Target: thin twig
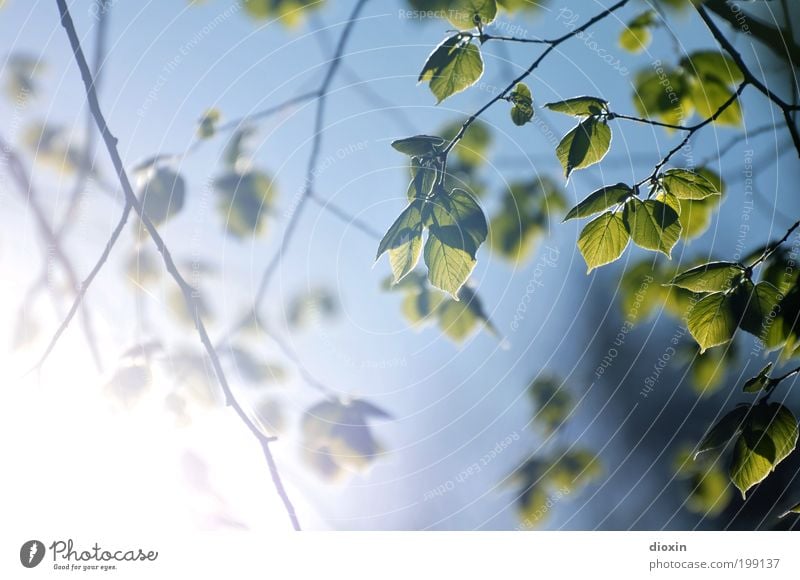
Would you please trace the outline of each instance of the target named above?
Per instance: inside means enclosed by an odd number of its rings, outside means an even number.
[[[38,228],[49,250],[52,250],[54,256],[61,264],[70,287],[76,294],[81,291],[77,276],[70,260],[63,248],[60,240],[52,229],[39,202],[39,198],[34,186],[30,175],[19,156],[4,139],[0,136],[0,147],[6,155],[9,162],[9,168],[17,184],[19,192],[30,206]],[[84,308],[81,312],[81,322],[93,359],[98,370],[102,370],[103,366],[90,313]],[[45,264],[44,271],[41,278],[46,285],[47,279],[47,264]]]
[[[695,7],[699,15],[722,48],[729,54],[744,75],[745,82],[751,84],[766,96],[781,109],[794,145],[800,158],[800,133],[792,118],[792,112],[798,109],[797,106],[786,102],[767,87],[749,70],[741,55],[716,25],[702,5],[698,4]]]
[[[518,83],[523,81],[536,70],[547,56],[557,47],[564,42],[581,33],[627,4],[630,0],[621,0],[597,15],[596,15],[580,26],[556,39],[547,42],[547,47],[524,72],[517,76],[506,88],[496,95],[469,117],[462,125],[457,133],[448,144],[441,154],[445,158],[454,147],[463,137],[467,129],[488,109],[496,103],[507,98],[508,94],[515,88]]]
[[[227,402],[259,442],[268,465],[275,489],[282,501],[294,529],[299,530],[300,526],[293,506],[286,492],[269,446],[272,438],[267,436],[258,428],[238,402],[231,390],[217,354],[209,338],[200,314],[196,308],[192,309],[194,289],[187,283],[180,273],[166,245],[152,222],[143,210],[141,203],[135,195],[117,147],[117,138],[111,133],[98,101],[91,72],[85,58],[66,0],[56,0],[59,9],[61,21],[67,35],[84,84],[89,106],[102,137],[127,201],[135,210],[162,256],[165,267],[182,292],[186,303],[192,314],[199,337],[208,355]]]
[[[652,173],[644,179],[636,183],[635,187],[638,187],[649,181],[652,182],[656,179],[659,171],[668,163],[671,158],[687,144],[694,134],[704,127],[716,121],[724,112],[729,107],[737,100],[748,83],[746,79],[739,85],[737,89],[720,107],[713,115],[702,121],[688,128],[687,133],[683,140],[666,154],[656,165]]]
[[[296,206],[290,217],[278,246],[278,250],[265,268],[254,300],[256,308],[263,300],[269,283],[283,255],[291,241],[300,216],[309,197],[309,192],[313,190],[315,183],[315,171],[321,149],[324,126],[328,90],[341,61],[344,49],[357,19],[367,0],[358,0],[341,35],[336,49],[325,76],[320,84],[313,133],[314,134],[303,188]]]

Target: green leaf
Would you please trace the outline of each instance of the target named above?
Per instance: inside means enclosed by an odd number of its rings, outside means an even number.
[[[614,261],[620,257],[629,241],[629,234],[621,217],[614,212],[606,212],[586,225],[579,237],[577,244],[588,267],[587,274],[595,268]]]
[[[516,125],[521,126],[531,121],[534,115],[533,103],[531,91],[525,83],[518,83],[509,96],[510,101],[513,105],[510,111],[511,118]]]
[[[496,0],[454,0],[445,11],[447,18],[454,26],[460,30],[467,30],[476,27],[478,23],[485,25],[491,23],[495,19],[497,12],[497,7]]]
[[[720,292],[730,289],[741,277],[746,269],[741,264],[721,261],[703,264],[685,271],[673,278],[668,284],[696,292],[706,293],[711,292]]]
[[[476,120],[469,125],[460,139],[452,151],[452,152],[458,160],[470,169],[477,167],[486,162],[486,155],[492,140],[492,134],[487,125],[479,120]],[[447,141],[452,140],[457,134],[462,126],[462,122],[456,122],[444,127],[440,133]]]
[[[780,517],[782,518],[787,516],[790,514],[800,514],[800,503],[798,503],[793,506],[783,513]]]
[[[267,174],[257,170],[249,170],[243,173],[235,172],[226,173],[214,179],[213,186],[218,196],[218,209],[222,216],[227,232],[238,238],[243,238],[263,233],[265,219],[272,207],[276,192],[272,178]]]
[[[666,191],[679,199],[701,200],[713,195],[719,195],[720,191],[714,184],[705,177],[697,173],[684,169],[670,169],[663,174],[660,178],[660,183]]]
[[[599,121],[596,117],[589,117],[571,130],[559,143],[556,150],[556,154],[568,179],[573,170],[588,167],[602,160],[608,151],[611,143],[611,131],[607,124]]]
[[[423,135],[417,135],[412,137],[396,140],[391,143],[391,147],[404,154],[413,157],[429,157],[437,154],[445,141],[442,137]]]
[[[429,87],[439,103],[448,97],[464,90],[476,82],[483,74],[483,60],[479,49],[471,43],[471,38],[457,34],[448,38],[435,48],[426,61],[417,82],[429,82]]]
[[[750,283],[745,283],[737,288],[736,297],[743,306],[743,315],[740,322],[740,328],[756,336],[761,337],[763,330],[768,329],[777,313],[777,308],[782,296],[778,289],[768,282],[760,282],[754,286]]]
[[[208,139],[214,136],[217,130],[217,126],[221,119],[221,114],[219,110],[215,108],[211,108],[204,112],[203,116],[200,118],[197,133],[199,139]]]
[[[748,407],[737,407],[720,419],[709,431],[697,447],[695,454],[695,459],[701,454],[724,445],[742,431],[745,417],[747,417]]]
[[[689,92],[689,82],[684,72],[660,67],[657,71],[649,67],[636,75],[633,100],[636,108],[641,116],[660,119],[663,123],[674,124],[680,124],[690,117],[693,111],[693,107]]]
[[[247,15],[256,20],[277,20],[286,26],[291,27],[298,25],[312,10],[316,10],[325,5],[325,1],[313,2],[306,0],[238,0]]]
[[[748,407],[741,406],[735,408],[724,416],[709,430],[700,443],[695,453],[695,459],[701,454],[707,451],[721,447],[725,445],[742,430],[745,418],[749,411]]]
[[[389,259],[393,275],[393,282],[396,283],[413,270],[416,266],[421,252],[423,227],[422,214],[423,200],[415,200],[408,205],[388,230],[379,244],[376,260],[385,252],[389,251]]]
[[[140,198],[144,212],[155,224],[160,224],[177,213],[184,205],[186,190],[185,181],[181,175],[169,168],[161,167],[152,171],[141,189]]]
[[[714,77],[707,77],[701,80],[694,79],[690,87],[691,97],[698,114],[704,118],[711,118],[735,93],[723,83]],[[742,122],[741,106],[737,97],[716,119],[714,123],[730,126],[740,126]]]
[[[754,393],[763,390],[769,386],[772,382],[769,376],[773,366],[773,362],[770,362],[763,367],[756,377],[747,380],[743,387],[743,391],[749,393]]]
[[[736,63],[729,57],[717,51],[698,51],[681,60],[681,65],[690,73],[701,78],[705,78],[712,77],[727,85],[733,85],[741,83],[744,80],[744,76]]]
[[[476,252],[489,233],[486,219],[480,207],[468,193],[455,188],[450,194],[438,194],[425,209],[430,208],[428,215],[423,217],[429,225],[429,234],[424,250],[424,259],[428,269],[428,278],[432,285],[450,294],[454,299],[458,300],[458,293],[476,265]]]
[[[407,190],[407,196],[410,202],[416,199],[425,199],[432,193],[437,180],[438,175],[435,162],[417,157],[413,157],[410,165],[412,179]]]
[[[459,292],[459,301],[447,299],[438,307],[439,325],[444,333],[456,342],[461,342],[470,336],[478,327],[480,323],[484,323],[492,332],[494,328],[483,308],[482,304],[476,293],[467,286],[462,286]]]
[[[548,377],[534,379],[528,390],[536,409],[534,416],[534,421],[543,427],[545,432],[549,434],[554,432],[565,423],[573,408],[572,397],[561,381]]]
[[[563,221],[591,216],[623,202],[628,198],[634,194],[633,189],[624,183],[617,183],[619,184],[604,187],[592,193],[568,212]]]
[[[587,96],[580,96],[564,100],[545,104],[544,107],[553,111],[577,117],[585,117],[598,115],[608,111],[608,102],[600,98]]]
[[[728,294],[719,292],[707,295],[695,304],[689,312],[687,324],[689,331],[701,348],[701,353],[711,347],[726,343],[732,338],[737,326],[738,318],[733,298]]]
[[[678,213],[666,204],[660,201],[650,199],[643,202],[637,198],[632,198],[626,203],[623,215],[623,219],[633,241],[641,247],[661,252],[670,258],[672,249],[680,237],[681,227]]]
[[[656,14],[654,10],[647,10],[636,17],[628,23],[626,27],[621,33],[619,37],[619,43],[622,48],[632,53],[638,53],[647,48],[651,40],[652,36],[649,27],[655,22]]]
[[[765,479],[783,459],[787,457],[795,448],[798,436],[798,426],[794,415],[785,407],[778,403],[756,405],[747,418],[742,432],[737,439],[729,472],[733,483],[741,492],[744,498],[747,491]]]

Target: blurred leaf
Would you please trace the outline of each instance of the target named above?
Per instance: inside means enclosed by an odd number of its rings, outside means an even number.
[[[373,405],[365,406],[348,402],[326,400],[311,407],[303,416],[301,428],[303,438],[304,458],[309,466],[325,479],[332,479],[340,475],[345,471],[362,470],[370,466],[382,451],[381,447],[374,438],[367,417],[388,418],[387,414]]]
[[[160,167],[146,174],[140,186],[139,196],[144,212],[155,225],[161,224],[179,212],[184,205],[186,194],[186,188],[185,181],[181,175],[171,169],[164,167]]]
[[[533,420],[544,428],[545,433],[550,434],[556,431],[568,418],[573,408],[572,397],[561,382],[551,377],[535,379],[529,387],[529,393],[536,408]]]
[[[214,136],[217,130],[217,126],[221,119],[221,114],[219,110],[215,108],[211,108],[204,112],[203,116],[200,119],[198,125],[197,134],[200,139],[208,139]]]
[[[338,314],[338,303],[334,294],[326,288],[320,287],[312,289],[301,295],[296,297],[290,302],[287,312],[287,319],[290,325],[297,329],[301,329],[308,328],[317,321],[332,318]]]
[[[263,233],[265,219],[271,210],[276,193],[273,180],[269,175],[257,170],[249,170],[244,173],[230,172],[217,177],[213,180],[213,185],[218,197],[218,209],[222,217],[227,232],[239,239]]]
[[[619,43],[622,48],[632,53],[638,53],[647,48],[650,43],[652,36],[650,28],[656,21],[657,16],[655,10],[647,10],[628,22],[619,37]]]
[[[324,0],[239,0],[242,7],[247,15],[256,20],[276,19],[287,26],[291,27],[300,24],[307,15],[313,10],[317,10],[324,6]]]
[[[486,162],[486,155],[491,143],[492,135],[488,126],[483,122],[476,120],[470,124],[464,133],[461,139],[452,151],[453,155],[462,163],[471,168],[478,167]],[[447,125],[439,132],[448,142],[456,136],[463,125],[458,122]]]

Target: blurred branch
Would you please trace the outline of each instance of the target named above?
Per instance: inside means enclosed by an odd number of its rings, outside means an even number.
[[[135,195],[117,147],[118,140],[110,131],[98,100],[92,75],[83,52],[66,0],[56,0],[59,10],[62,25],[65,30],[84,84],[89,106],[97,126],[100,132],[123,190],[127,203],[136,211],[150,236],[162,256],[165,267],[181,291],[187,306],[192,314],[199,337],[208,355],[227,401],[260,444],[269,468],[276,491],[281,499],[294,529],[299,530],[300,526],[293,506],[286,492],[270,449],[270,442],[274,439],[265,435],[255,424],[240,405],[231,390],[217,354],[209,338],[200,314],[196,308],[192,308],[194,290],[181,275],[166,245],[152,222],[143,210],[141,203]]]
[[[404,110],[372,88],[369,81],[365,81],[350,67],[343,62],[340,66],[340,76],[344,77],[351,84],[353,89],[360,94],[366,103],[379,109],[393,120],[401,130],[409,134],[413,134],[417,132],[414,124]],[[334,48],[327,30],[320,21],[315,12],[309,17],[315,24],[317,30],[314,36],[323,54],[331,53]]]
[[[367,0],[358,0],[351,13],[340,36],[333,55],[318,89],[312,93],[318,95],[311,148],[304,180],[304,184],[278,244],[277,249],[263,271],[254,300],[252,311],[257,312],[266,295],[267,288],[295,234],[299,220],[307,204],[313,197],[316,169],[322,145],[327,99],[330,87],[336,73],[340,67],[344,50],[359,16]],[[332,394],[333,390],[325,386],[304,368],[296,355],[290,348],[273,337],[285,352],[298,366],[305,379],[318,389]],[[217,343],[217,345],[225,344],[242,328],[250,322],[250,313],[234,324]]]
[[[742,24],[739,20],[739,15],[744,13],[740,9],[734,12],[727,0],[706,0],[704,6],[726,21],[736,30],[741,30],[746,34],[750,34],[766,46],[778,56],[792,66],[796,67],[800,62],[800,47],[794,42],[789,28],[786,29],[768,24],[748,14],[745,17],[746,33]]]
[[[781,109],[797,153],[800,158],[800,133],[792,117],[792,112],[798,110],[797,105],[793,105],[786,102],[768,88],[750,71],[739,52],[735,49],[731,43],[722,33],[702,5],[696,5],[696,10],[714,37],[720,45],[731,57],[740,69],[744,76],[745,82],[751,84]]]
[[[29,173],[14,149],[0,136],[0,148],[6,156],[9,162],[9,170],[16,183],[20,194],[31,209],[41,235],[47,248],[47,254],[51,251],[61,265],[71,289],[79,295],[82,290],[73,266],[62,246],[61,242],[52,229],[39,202],[38,195],[34,187]],[[88,310],[84,309],[81,312],[81,322],[93,359],[98,370],[102,370],[102,362],[99,352],[91,316]],[[44,272],[40,278],[45,285],[48,278],[48,266],[47,261],[49,256],[45,256]]]

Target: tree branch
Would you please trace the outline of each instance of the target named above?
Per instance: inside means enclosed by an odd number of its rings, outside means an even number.
[[[71,289],[79,295],[81,288],[77,276],[70,260],[63,249],[61,241],[50,227],[43,208],[39,203],[38,196],[29,173],[18,155],[4,139],[0,136],[0,147],[9,161],[9,168],[17,184],[19,192],[30,206],[38,228],[48,248],[52,250],[55,257],[61,264]],[[100,356],[91,316],[88,310],[84,309],[81,312],[81,323],[96,367],[102,371],[102,360]],[[45,263],[41,279],[45,284],[47,280],[47,264]]]
[[[797,106],[787,103],[762,83],[748,68],[741,55],[715,24],[703,6],[699,4],[694,7],[714,37],[720,45],[731,57],[740,69],[747,83],[751,84],[766,96],[781,109],[794,145],[800,158],[800,133],[792,118],[792,111],[797,110]]]
[[[505,100],[507,96],[516,86],[520,82],[524,80],[537,69],[542,62],[554,49],[567,40],[581,33],[627,4],[630,0],[621,0],[602,12],[596,15],[579,27],[553,40],[547,42],[548,46],[542,53],[524,72],[519,75],[502,91],[491,99],[467,119],[453,138],[441,153],[445,158],[455,146],[463,137],[467,129],[490,107],[501,100]]]
[[[134,193],[117,147],[117,138],[111,133],[98,101],[93,79],[79,40],[66,0],[56,0],[59,9],[62,26],[64,27],[83,81],[90,109],[102,137],[123,190],[127,203],[131,205],[141,219],[146,229],[162,256],[165,267],[182,292],[186,303],[192,313],[195,325],[201,341],[209,357],[220,385],[228,403],[259,442],[268,465],[275,489],[282,501],[294,529],[299,530],[300,526],[293,506],[286,492],[269,446],[272,438],[265,435],[255,424],[240,405],[231,390],[217,354],[209,338],[201,317],[197,309],[192,309],[192,294],[194,290],[181,275],[166,245],[152,222],[143,210],[142,205]]]

